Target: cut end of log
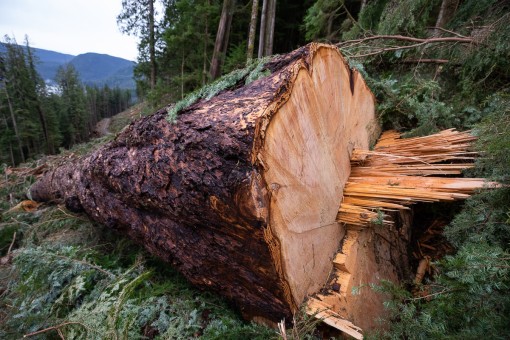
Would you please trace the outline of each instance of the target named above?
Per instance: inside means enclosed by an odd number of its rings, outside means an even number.
[[[254,156],[262,167],[261,174],[270,192],[270,219],[268,227],[280,246],[273,254],[276,263],[281,263],[281,273],[290,289],[293,306],[299,305],[307,295],[317,291],[328,277],[330,258],[336,251],[345,231],[336,218],[344,187],[350,172],[350,160],[353,149],[366,149],[377,139],[379,128],[375,115],[374,98],[358,72],[351,70],[337,49],[322,45],[313,45],[308,59],[298,61],[292,68],[293,76],[284,100],[274,102],[266,108],[257,125],[260,141],[255,143]]]

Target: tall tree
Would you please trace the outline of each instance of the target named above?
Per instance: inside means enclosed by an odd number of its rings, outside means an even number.
[[[262,9],[260,31],[259,38],[259,42],[258,57],[261,58],[265,56],[271,55],[273,52],[274,31],[276,15],[276,0],[264,0]]]
[[[218,27],[213,55],[211,63],[210,74],[211,78],[214,79],[221,75],[221,69],[227,50],[230,31],[235,4],[235,0],[224,0],[220,20]]]
[[[42,80],[37,84],[39,77],[36,73],[31,50],[29,46],[24,47],[17,44],[15,39],[5,36],[3,45],[5,49],[3,75],[4,94],[10,111],[11,121],[18,143],[21,147],[20,156],[20,161],[24,161],[24,158],[44,151],[46,145],[48,145],[45,133],[48,130],[46,125],[42,126],[40,114],[42,110],[39,94],[40,90],[45,86]]]
[[[149,50],[151,69],[151,75],[150,79],[151,89],[154,89],[156,82],[157,66],[155,56],[155,21],[154,0],[148,0],[149,8],[149,17],[148,15],[149,23]]]
[[[250,23],[248,40],[247,55],[247,61],[248,63],[252,60],[254,48],[256,31],[258,12],[258,0],[252,0],[252,9]]]
[[[89,121],[90,117],[86,111],[85,102],[85,96],[83,86],[79,80],[79,76],[76,70],[70,63],[59,68],[57,72],[56,79],[61,95],[60,124],[64,139],[64,146],[69,147],[76,143],[84,142],[88,137],[89,129]]]
[[[31,84],[33,88],[30,92],[33,96],[33,102],[38,115],[48,154],[54,153],[54,146],[52,141],[49,136],[48,127],[46,116],[43,109],[38,93],[44,87],[44,83],[41,77],[37,73],[35,66],[35,58],[29,44],[28,36],[25,36],[25,45],[27,53],[27,57],[28,65],[30,73]]]
[[[156,25],[155,20],[156,12],[154,8],[155,0],[122,0],[122,11],[117,17],[117,22],[122,32],[128,34],[137,36],[140,38],[139,49],[140,54],[144,54],[145,48],[148,47],[150,68],[150,88],[153,90],[156,84],[157,74],[156,51]]]
[[[441,6],[440,11],[437,18],[434,31],[434,36],[439,36],[441,32],[441,28],[443,28],[453,17],[459,5],[459,0],[443,0]]]
[[[5,100],[7,103],[7,107],[9,111],[10,119],[19,154],[21,161],[25,160],[24,154],[22,148],[22,144],[20,136],[17,125],[16,118],[14,113],[14,109],[7,88],[7,80],[6,82],[7,74],[7,70],[4,57],[0,53],[0,85],[3,90],[5,96]],[[15,162],[12,149],[12,142],[8,140],[11,157],[11,160],[14,166]],[[3,135],[7,136],[10,129],[9,125],[6,117],[5,122],[5,129]]]

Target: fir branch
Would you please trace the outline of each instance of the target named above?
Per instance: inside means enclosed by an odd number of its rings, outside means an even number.
[[[58,332],[62,327],[69,325],[73,325],[75,324],[83,326],[87,331],[92,330],[84,324],[80,322],[73,321],[71,322],[65,322],[61,324],[54,326],[50,327],[37,331],[23,335],[23,338],[26,338],[38,335],[44,333],[54,330]]]
[[[101,272],[105,274],[110,277],[114,278],[115,276],[116,275],[100,267],[85,261],[80,260],[71,258],[66,256],[53,254],[48,254],[48,255],[74,262],[81,264]]]

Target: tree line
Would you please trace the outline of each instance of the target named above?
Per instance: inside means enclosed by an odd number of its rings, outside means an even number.
[[[138,63],[135,69],[139,97],[151,100],[157,105],[179,100],[186,94],[214,80],[223,74],[245,66],[254,58],[259,58],[277,53],[289,52],[305,43],[305,37],[302,27],[303,16],[314,1],[308,0],[299,2],[288,0],[176,0],[122,0],[123,9],[117,18],[118,25],[124,33],[139,37],[139,49]]]
[[[66,148],[88,140],[97,122],[103,118],[109,117],[126,109],[132,103],[132,95],[130,91],[117,88],[90,86],[82,84],[74,67],[70,63],[58,68],[55,80],[57,86],[47,86],[36,70],[36,58],[26,37],[24,46],[18,45],[15,39],[5,36],[2,44],[6,51],[0,54],[0,163],[15,165],[42,154],[54,154],[62,147]]]

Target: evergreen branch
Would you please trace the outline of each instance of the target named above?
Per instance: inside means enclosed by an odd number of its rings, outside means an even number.
[[[426,27],[429,29],[439,30],[456,36],[460,38],[469,38],[456,32],[449,30],[446,29],[441,27]]]
[[[73,321],[74,322],[65,322],[61,324],[54,326],[50,327],[37,331],[23,335],[23,338],[26,338],[34,336],[54,330],[58,332],[62,327],[69,325],[77,324],[82,326],[89,331],[91,329],[82,323]]]
[[[101,272],[105,274],[110,277],[114,278],[115,276],[116,275],[100,267],[85,261],[80,260],[71,258],[66,256],[54,254],[48,254],[48,255],[63,259],[82,264],[96,270]]]

